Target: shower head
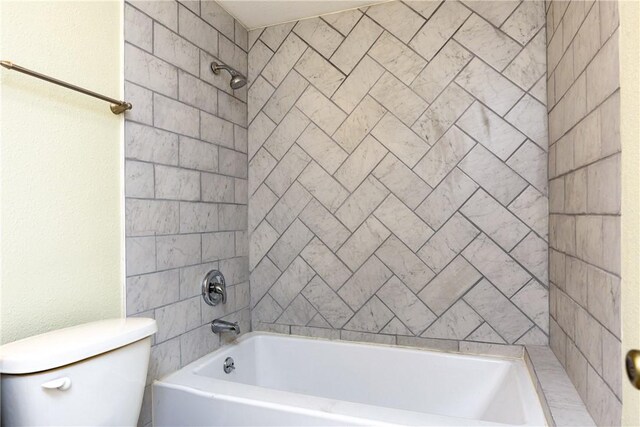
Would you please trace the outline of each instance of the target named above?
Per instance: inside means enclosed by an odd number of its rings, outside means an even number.
[[[239,72],[233,68],[227,65],[214,62],[212,62],[210,67],[213,73],[217,75],[223,69],[230,73],[231,77],[230,86],[233,89],[237,89],[241,88],[247,84],[247,78]]]

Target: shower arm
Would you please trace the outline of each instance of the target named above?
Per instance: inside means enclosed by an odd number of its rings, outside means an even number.
[[[244,76],[236,70],[233,68],[227,65],[220,63],[212,62],[210,66],[213,73],[217,75],[221,72],[219,71],[224,69],[224,70],[228,71],[231,75],[233,77],[238,76],[242,76],[244,79]]]

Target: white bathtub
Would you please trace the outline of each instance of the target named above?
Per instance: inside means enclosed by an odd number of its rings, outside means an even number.
[[[244,334],[236,343],[221,348],[153,384],[153,421],[155,426],[226,426],[397,425],[440,425],[456,426],[479,425],[545,425],[545,418],[532,381],[523,360],[455,354],[399,347],[324,340],[263,333]],[[227,356],[235,360],[235,370],[226,375],[222,366]]]

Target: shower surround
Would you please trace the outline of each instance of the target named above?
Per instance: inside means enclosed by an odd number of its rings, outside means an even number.
[[[252,324],[254,329],[324,337],[467,350],[493,344],[548,344],[547,139],[545,5],[540,1],[513,2],[395,2],[250,31],[249,35],[248,75],[249,169],[248,178]]]
[[[218,336],[212,333],[209,324],[215,318],[239,321],[244,332],[250,330],[247,216],[247,171],[246,88],[234,91],[230,88],[228,74],[213,75],[208,65],[215,59],[226,63],[247,74],[247,32],[215,2],[133,1],[124,4],[125,28],[125,98],[133,103],[134,109],[126,113],[125,133],[126,259],[126,315],[156,318],[158,329],[152,348],[147,384],[220,347]],[[207,271],[215,268],[223,270],[229,286],[227,304],[209,307],[200,298],[200,284]],[[139,423],[145,425],[151,422],[150,386],[146,388],[144,404]]]

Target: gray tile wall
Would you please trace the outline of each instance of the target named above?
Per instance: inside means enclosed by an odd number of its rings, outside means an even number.
[[[545,9],[543,1],[478,2],[396,2],[251,31],[249,35],[248,149],[249,165],[248,181],[252,322],[255,329],[307,335],[465,350],[498,344],[546,344],[548,340],[547,145]]]
[[[618,17],[617,1],[554,1],[549,3],[546,15],[548,42],[548,96],[550,144],[549,155],[550,244],[550,345],[564,366],[591,414],[598,425],[619,425],[621,421],[621,408],[620,277],[620,165],[619,108]]]
[[[128,316],[155,317],[159,328],[152,347],[148,383],[187,364],[218,347],[220,339],[210,331],[208,322],[217,317],[240,321],[245,332],[250,329],[247,217],[247,118],[246,89],[231,91],[228,74],[212,75],[208,65],[215,57],[247,74],[247,32],[213,1],[133,1],[125,3],[125,96],[135,107],[126,114],[125,134],[126,254],[126,310]],[[199,287],[204,274],[213,267],[222,270],[229,285],[229,301],[225,306],[209,307],[202,302]],[[140,425],[150,423],[150,387],[147,387]]]

